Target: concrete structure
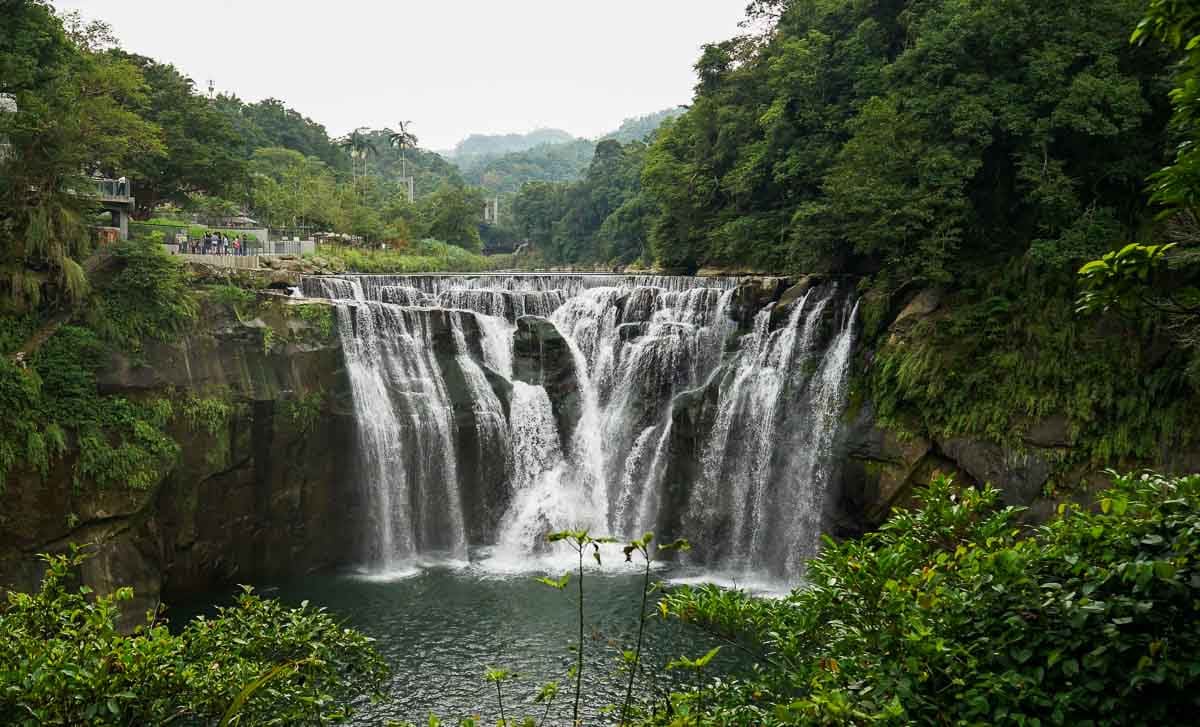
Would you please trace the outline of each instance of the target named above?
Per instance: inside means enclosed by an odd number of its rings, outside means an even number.
[[[257,269],[261,268],[258,255],[205,255],[182,253],[177,256],[187,262],[200,263],[216,267],[238,269]]]
[[[500,204],[498,196],[493,198],[486,200],[483,212],[483,223],[494,225],[499,223]]]
[[[119,229],[119,238],[126,241],[129,236],[129,221],[136,208],[135,199],[132,195],[131,185],[128,180],[123,177],[119,179],[94,178],[95,188],[94,195],[103,207],[112,217],[112,227]]]
[[[0,114],[7,113],[16,113],[18,110],[15,95],[11,94],[0,94]],[[7,159],[12,153],[11,145],[7,137],[0,135],[0,161]]]

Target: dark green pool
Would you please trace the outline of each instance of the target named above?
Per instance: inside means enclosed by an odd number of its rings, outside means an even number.
[[[346,619],[348,624],[376,639],[378,648],[394,670],[387,703],[373,705],[363,699],[353,724],[380,725],[391,719],[424,723],[431,712],[456,723],[461,716],[478,715],[492,721],[498,716],[494,686],[485,682],[484,671],[492,666],[518,672],[520,678],[505,685],[506,715],[523,714],[540,717],[542,708],[530,701],[542,683],[557,679],[563,685],[546,724],[570,724],[571,695],[566,674],[574,657],[568,646],[578,636],[573,582],[565,593],[535,582],[536,573],[499,573],[484,566],[460,564],[456,567],[434,565],[390,578],[349,574],[314,576],[276,586],[260,585],[262,593],[295,604],[305,599]],[[618,563],[619,554],[600,572],[589,571],[585,577],[586,630],[584,692],[589,724],[605,724],[599,709],[621,701],[625,685],[616,669],[621,651],[634,645],[642,577],[634,566]],[[700,656],[717,643],[695,628],[651,618],[643,650],[647,668],[660,667],[679,655]],[[721,653],[712,669],[728,669],[734,662],[734,653]],[[687,678],[673,671],[663,676],[663,680]],[[662,570],[653,574],[656,579],[669,576]]]

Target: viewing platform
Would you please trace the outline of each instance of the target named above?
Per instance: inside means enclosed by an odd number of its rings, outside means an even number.
[[[129,222],[136,208],[136,203],[129,180],[122,178],[118,179],[104,178],[92,178],[93,185],[90,196],[96,199],[112,217],[112,226],[118,230],[119,239],[127,240],[129,236]]]

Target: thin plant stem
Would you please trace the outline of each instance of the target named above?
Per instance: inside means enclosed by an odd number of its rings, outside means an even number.
[[[578,726],[582,724],[579,718],[579,708],[581,697],[581,683],[583,667],[584,633],[584,607],[583,576],[584,572],[583,561],[584,543],[578,542],[579,566],[578,591],[579,638],[578,645],[575,694],[573,710],[573,724]]]
[[[506,724],[505,714],[502,696],[502,687],[501,680],[497,679],[496,682],[497,695],[498,699],[500,716],[500,724],[502,725]]]
[[[650,562],[648,550],[643,552],[645,564],[638,633],[635,650],[635,654],[629,677],[625,699],[620,718],[619,725],[623,727],[627,722],[628,712],[631,704],[634,680],[640,664],[640,655],[646,618],[646,606],[649,587]]]
[[[546,706],[541,719],[538,723],[538,727],[542,727],[544,725],[547,718],[555,697],[551,696],[550,698],[546,700]]]

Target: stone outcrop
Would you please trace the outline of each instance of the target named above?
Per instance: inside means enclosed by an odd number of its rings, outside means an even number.
[[[126,610],[127,625],[137,621],[165,595],[173,600],[242,582],[281,578],[340,564],[350,555],[344,534],[356,518],[351,476],[354,428],[340,346],[334,334],[289,313],[285,298],[266,298],[255,315],[241,320],[224,306],[204,304],[197,328],[173,344],[149,344],[137,357],[115,354],[98,375],[100,391],[133,399],[171,398],[177,412],[167,432],[182,445],[179,459],[160,482],[146,490],[73,483],[76,458],[70,451],[45,477],[23,472],[8,482],[7,511],[0,537],[0,587],[34,588],[42,572],[35,554],[65,550],[69,544],[87,544],[94,554],[81,569],[80,578],[101,593],[121,584],[134,586],[136,601]],[[219,401],[228,414],[208,423],[190,422],[182,412],[188,396]]]
[[[514,338],[514,378],[525,383],[543,386],[550,400],[565,452],[568,448],[582,413],[582,406],[573,355],[567,342],[553,324],[546,319],[534,316],[523,316],[517,320],[517,327]]]

